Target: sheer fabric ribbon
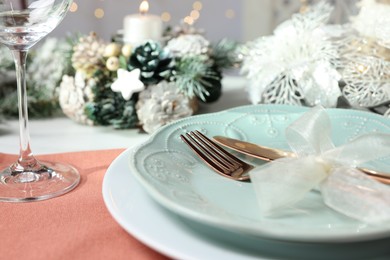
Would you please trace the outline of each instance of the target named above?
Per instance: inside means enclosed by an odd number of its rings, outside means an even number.
[[[282,158],[255,169],[250,174],[251,180],[254,186],[260,209],[263,215],[270,216],[277,213],[279,209],[292,205],[302,199],[311,189],[318,189],[321,193],[325,204],[331,208],[343,214],[367,223],[376,223],[390,221],[390,186],[375,181],[354,167],[376,159],[390,155],[390,134],[379,133],[365,134],[360,136],[348,143],[335,147],[331,139],[331,121],[323,107],[315,107],[304,114],[286,129],[286,139],[291,149],[296,153],[297,157],[293,158]]]

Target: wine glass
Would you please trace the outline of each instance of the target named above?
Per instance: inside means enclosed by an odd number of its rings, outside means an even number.
[[[76,187],[80,180],[80,176],[77,170],[73,167],[67,164],[48,162],[40,162],[33,155],[30,146],[27,103],[26,80],[26,59],[28,51],[31,47],[53,30],[62,20],[70,7],[73,0],[0,0],[0,42],[8,47],[14,56],[16,70],[19,114],[20,151],[18,160],[13,164],[0,171],[0,201],[17,202],[34,201],[52,198],[63,194],[71,190]]]

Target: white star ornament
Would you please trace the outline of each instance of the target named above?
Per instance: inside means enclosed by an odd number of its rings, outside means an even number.
[[[111,89],[115,92],[121,92],[122,95],[125,100],[129,100],[132,96],[133,94],[141,91],[145,89],[145,87],[142,81],[140,81],[140,73],[141,73],[140,69],[135,69],[131,71],[128,71],[124,69],[118,69],[117,73],[118,77],[113,83],[112,82]]]

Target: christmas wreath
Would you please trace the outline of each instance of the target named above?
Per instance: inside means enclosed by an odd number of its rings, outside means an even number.
[[[234,65],[238,62],[234,53],[237,46],[235,42],[223,40],[214,46],[201,34],[185,31],[172,31],[166,34],[164,43],[148,41],[142,45],[135,47],[117,42],[106,43],[94,33],[79,38],[72,48],[71,63],[75,73],[63,76],[59,89],[59,102],[63,112],[69,117],[78,122],[91,125],[110,125],[117,129],[121,129],[141,127],[144,131],[151,133],[161,126],[177,119],[193,115],[197,110],[199,103],[207,103],[216,101],[221,96],[222,90],[221,82],[223,69]]]

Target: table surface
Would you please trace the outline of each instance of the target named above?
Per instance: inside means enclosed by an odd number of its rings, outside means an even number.
[[[150,135],[145,133],[141,133],[138,129],[116,130],[111,127],[101,126],[88,126],[79,124],[66,117],[56,117],[58,118],[38,119],[30,119],[29,125],[32,151],[35,155],[67,152],[96,150],[122,148],[128,148],[147,140]],[[245,87],[246,81],[243,77],[237,76],[225,76],[222,82],[223,86],[223,93],[221,97],[218,101],[211,104],[202,104],[199,113],[207,113],[219,111],[233,107],[250,104]],[[17,120],[11,120],[0,123],[0,153],[18,154],[19,150],[19,128]]]
[[[165,257],[143,245],[133,237],[128,235],[114,220],[105,207],[101,194],[102,180],[108,167],[116,156],[124,149],[132,147],[146,141],[150,135],[145,133],[141,133],[138,129],[116,130],[111,127],[81,125],[65,117],[30,120],[31,148],[35,155],[49,154],[41,158],[49,157],[54,160],[75,162],[83,172],[82,183],[75,190],[65,196],[56,199],[33,203],[14,204],[4,203],[0,204],[3,220],[0,230],[4,243],[5,251],[1,253],[9,259],[34,258],[30,255],[35,252],[35,259],[58,259],[54,256],[67,254],[64,258],[75,259],[84,259],[89,258],[93,255],[101,259],[112,258],[114,253],[118,258],[131,254],[130,258],[139,259],[165,259]],[[226,76],[223,81],[223,94],[217,102],[210,104],[202,104],[199,113],[204,114],[250,104],[245,87],[247,82],[244,78],[236,76]],[[11,154],[19,154],[19,128],[17,120],[10,120],[0,123],[0,153]],[[32,229],[26,219],[36,223],[44,219],[51,219],[48,223],[52,223],[49,229],[41,229],[39,224]],[[388,239],[378,246],[384,251],[388,257]],[[37,250],[42,244],[51,245],[43,250]],[[10,156],[2,154],[2,159],[10,160]],[[56,216],[59,226],[53,221],[52,216]],[[79,151],[91,151],[79,153],[66,153]],[[58,239],[52,241],[53,233]],[[78,240],[73,239],[76,232]],[[104,154],[97,150],[105,150]],[[20,237],[21,229],[24,235]],[[16,251],[15,248],[24,248]]]

